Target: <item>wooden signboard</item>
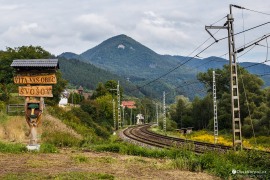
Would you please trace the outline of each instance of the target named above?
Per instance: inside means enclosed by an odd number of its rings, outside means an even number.
[[[44,75],[28,76],[18,76],[14,77],[14,83],[17,84],[56,84],[57,82],[57,80],[55,74],[51,74],[49,75]]]
[[[52,90],[52,86],[20,86],[19,89],[19,96],[34,97],[53,97]]]

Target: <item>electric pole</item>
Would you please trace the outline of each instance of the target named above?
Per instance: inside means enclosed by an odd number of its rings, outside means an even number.
[[[217,43],[219,41],[212,35],[208,29],[227,29],[228,33],[228,43],[229,51],[230,71],[230,82],[231,102],[232,126],[233,136],[233,145],[235,151],[239,146],[242,151],[242,136],[241,129],[240,112],[239,93],[238,82],[237,67],[236,58],[236,54],[237,52],[235,47],[234,30],[233,23],[234,19],[232,13],[232,7],[241,8],[240,6],[232,5],[230,5],[230,14],[227,15],[227,22],[223,25],[225,26],[205,26],[206,31],[214,38]]]
[[[117,88],[115,89],[109,89],[112,91],[117,91],[117,104],[118,102],[117,106],[118,112],[117,110],[118,116],[118,120],[117,118],[118,123],[118,127],[117,128],[115,114],[115,103],[114,98],[113,101],[113,111],[114,127],[116,131],[117,129],[121,128],[121,112],[120,97],[120,93],[119,82],[118,80]],[[111,97],[113,98],[113,96]]]
[[[122,122],[122,126],[124,126],[125,122],[124,123],[125,117],[124,113],[126,112],[124,112],[125,108],[126,107],[122,106],[122,114],[123,112],[122,118],[123,116]]]
[[[114,127],[115,132],[116,130],[116,123],[115,110],[115,102],[113,98],[113,113]]]
[[[158,104],[156,102],[156,114],[157,122],[157,126],[159,126],[158,119],[159,118],[158,115]]]
[[[134,108],[131,108],[131,110],[130,121],[130,125],[132,125],[132,109]]]
[[[121,128],[121,112],[120,97],[120,91],[119,82],[118,80],[117,89],[117,94],[118,108],[118,129]]]
[[[240,112],[239,93],[238,82],[237,69],[236,56],[235,41],[234,36],[233,21],[234,21],[232,13],[232,5],[230,5],[230,14],[227,15],[228,31],[229,54],[230,65],[231,79],[230,78],[231,86],[230,84],[231,92],[231,98],[232,118],[233,138],[233,146],[235,151],[237,146],[238,145],[239,145],[242,151],[242,136],[241,129]]]
[[[166,110],[165,97],[165,90],[163,93],[163,130],[166,135]]]
[[[214,143],[216,144],[218,141],[218,126],[217,113],[217,109],[216,94],[216,88],[215,75],[215,71],[213,71],[213,99],[214,115]]]

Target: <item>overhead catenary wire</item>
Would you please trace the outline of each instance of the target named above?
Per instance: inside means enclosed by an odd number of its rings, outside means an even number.
[[[270,16],[270,13],[266,13],[264,12],[251,9],[243,7],[241,8],[249,11],[254,12],[261,14],[267,15]]]
[[[219,41],[223,40],[228,38],[229,37],[224,37],[217,40],[218,41],[213,42],[205,48],[195,55],[191,57],[188,58],[185,62],[181,63],[175,67],[171,69],[167,72],[152,80],[141,86],[136,88],[136,89],[131,90],[131,92],[137,90],[138,90],[153,83],[154,82],[166,76],[180,67],[184,65],[206,50]],[[270,22],[266,22],[250,28],[240,32],[234,34],[234,36],[238,35],[243,33],[257,28],[265,25],[270,23]],[[207,39],[194,50],[189,54],[191,54],[193,53],[206,43],[212,37],[210,37]],[[216,34],[218,32],[217,30]],[[187,57],[190,55],[186,56]]]

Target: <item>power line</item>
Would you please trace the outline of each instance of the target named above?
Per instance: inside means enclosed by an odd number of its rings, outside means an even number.
[[[237,33],[233,34],[235,36],[243,33],[257,28],[265,25],[270,23],[270,22],[265,22],[267,23],[263,23],[256,26],[250,28],[243,31],[241,31]],[[216,41],[220,41],[228,38],[229,37],[224,37],[219,39]]]
[[[154,79],[147,83],[131,91],[134,91],[138,89],[140,89],[156,81],[169,74],[177,69],[190,61],[198,55],[200,54],[209,48],[214,44],[217,42],[214,42],[212,43],[202,50],[197,54],[195,56],[191,57],[187,60],[184,62],[178,65],[164,74],[160,76],[159,77]]]
[[[270,73],[266,73],[266,74],[257,75],[261,77],[270,75]]]
[[[254,12],[261,14],[268,15],[270,16],[270,14],[268,13],[263,12],[255,10],[254,10],[247,8],[243,8],[243,9]]]
[[[154,82],[166,76],[177,69],[190,61],[203,52],[209,48],[214,44],[217,42],[228,38],[229,37],[225,37],[223,38],[216,40],[218,41],[213,42],[209,45],[194,56],[189,58],[189,59],[173,68],[164,74],[158,77],[143,85],[133,90],[131,90],[131,92],[137,90],[138,90],[153,83]],[[250,28],[240,32],[234,34],[234,35],[238,35],[245,32],[252,30],[265,25],[270,23],[270,22],[266,22],[266,23],[261,24]],[[206,40],[191,53],[189,54],[192,54],[194,52],[207,42],[211,37],[210,37]],[[217,30],[216,34],[218,32]]]

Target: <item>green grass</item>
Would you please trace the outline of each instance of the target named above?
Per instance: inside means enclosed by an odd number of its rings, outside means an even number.
[[[81,180],[85,179],[90,180],[104,179],[108,180],[112,180],[115,178],[112,175],[103,173],[98,173],[80,172],[69,172],[65,173],[61,173],[56,175],[43,174],[37,173],[10,173],[5,175],[1,177],[1,179],[6,180],[21,180],[30,179],[41,180],[45,179],[60,180]]]
[[[19,153],[26,152],[27,150],[25,145],[16,143],[17,144],[6,143],[0,142],[0,152],[3,153]]]
[[[80,140],[77,138],[68,133],[64,132],[55,131],[53,132],[44,132],[42,135],[42,141],[49,144],[59,147],[77,147],[81,144],[81,140]]]
[[[256,151],[252,151],[246,152],[247,151],[237,152],[231,151],[222,154],[217,152],[209,152],[199,155],[189,150],[190,149],[189,145],[180,148],[164,149],[152,149],[146,148],[123,142],[119,142],[116,138],[112,142],[96,145],[92,145],[90,148],[96,151],[106,151],[129,155],[133,155],[138,156],[154,158],[171,159],[171,164],[169,165],[175,169],[186,170],[197,172],[207,172],[225,179],[254,178],[258,178],[259,174],[232,174],[232,170],[234,169],[242,171],[266,171],[269,173],[261,175],[266,179],[270,177],[270,155],[264,154],[260,152]]]
[[[77,156],[73,156],[72,159],[77,163],[85,163],[89,162],[89,158],[85,156],[81,155],[75,155]]]
[[[60,151],[57,149],[58,148],[53,145],[54,144],[45,143],[41,143],[40,150],[39,152],[42,153],[57,153]]]

